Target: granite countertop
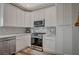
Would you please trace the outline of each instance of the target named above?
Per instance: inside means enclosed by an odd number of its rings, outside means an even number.
[[[11,37],[20,35],[24,35],[28,33],[21,33],[19,34],[12,34],[4,35],[0,35],[0,38]]]

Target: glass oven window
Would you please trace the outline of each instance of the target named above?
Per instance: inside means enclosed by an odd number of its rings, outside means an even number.
[[[32,46],[33,45],[42,47],[42,39],[38,38],[33,38],[31,42]]]

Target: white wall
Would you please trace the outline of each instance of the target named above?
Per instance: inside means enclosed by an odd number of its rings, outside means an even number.
[[[13,27],[0,27],[0,35],[12,34],[16,34],[23,33],[25,32],[25,28],[21,28]]]

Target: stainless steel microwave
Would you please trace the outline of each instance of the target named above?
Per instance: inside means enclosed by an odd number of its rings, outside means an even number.
[[[45,18],[44,20],[34,21],[34,27],[45,27]]]

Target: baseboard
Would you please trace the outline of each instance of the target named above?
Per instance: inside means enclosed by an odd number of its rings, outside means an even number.
[[[58,55],[65,55],[63,53],[59,53],[55,52],[57,56]]]

